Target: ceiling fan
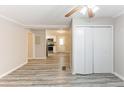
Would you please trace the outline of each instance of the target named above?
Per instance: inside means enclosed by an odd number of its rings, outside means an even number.
[[[95,12],[99,10],[99,7],[98,7],[94,5],[86,5],[82,6],[78,6],[69,11],[65,16],[65,17],[69,17],[75,13],[78,12],[82,13],[84,16],[87,12],[90,19],[91,18],[95,16]]]

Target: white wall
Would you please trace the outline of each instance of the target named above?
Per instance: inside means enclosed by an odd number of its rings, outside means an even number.
[[[115,71],[114,69],[115,73],[124,79],[124,15],[122,15],[120,16],[115,19],[114,30],[114,36],[115,40],[114,38],[115,44],[114,42],[115,48],[114,47],[115,50],[115,54],[114,52],[115,55],[114,56],[115,60],[114,58],[115,62],[114,61],[115,67],[114,65]]]
[[[92,19],[88,18],[73,18],[72,23],[72,25],[113,25],[113,19],[111,18],[90,18]]]
[[[0,77],[3,76],[8,73],[14,69],[27,62],[26,60],[27,54],[27,48],[26,50],[27,45],[26,34],[27,30],[23,29],[24,28],[16,24],[6,20],[7,19],[0,18]]]

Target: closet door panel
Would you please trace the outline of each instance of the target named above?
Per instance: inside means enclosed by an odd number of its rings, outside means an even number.
[[[85,74],[88,74],[93,73],[93,38],[92,35],[93,37],[93,33],[92,29],[87,27],[85,30]]]
[[[83,28],[76,28],[76,31],[73,31],[73,73],[80,74],[84,74],[85,70],[85,62],[84,64],[85,60],[85,56],[84,43],[85,39],[84,41],[85,37],[84,39],[85,36],[83,35],[85,35],[84,30]]]
[[[113,67],[112,54],[112,48],[113,50],[112,45],[112,41],[113,43],[112,38],[112,29],[110,28],[94,28],[94,73],[111,73],[113,71]]]
[[[94,71],[92,71],[93,67],[92,69],[93,63],[92,63],[93,61],[93,52],[92,54],[93,48],[92,49],[93,45],[92,36],[93,34],[90,28],[86,27],[79,27],[75,29],[77,30],[73,32],[73,64],[74,70],[73,72],[77,74],[90,74]]]

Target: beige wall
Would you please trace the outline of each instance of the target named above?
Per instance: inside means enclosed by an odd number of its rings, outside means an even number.
[[[63,33],[59,33],[58,31],[60,30],[47,30],[47,37],[56,37],[56,52],[70,52],[71,50],[71,35],[70,31],[63,31]],[[59,39],[60,39],[63,38],[64,40],[64,45],[59,45]]]
[[[33,36],[32,32],[29,32],[27,33],[28,37],[28,58],[33,58]]]
[[[4,76],[5,75],[14,70],[20,66],[26,63],[27,62],[26,57],[27,59],[27,37],[26,39],[27,30],[23,28],[23,27],[12,22],[7,20],[7,19],[0,18],[0,77]]]

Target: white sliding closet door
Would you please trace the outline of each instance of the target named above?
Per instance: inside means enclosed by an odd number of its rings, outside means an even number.
[[[77,30],[73,32],[73,72],[79,74],[88,74],[92,73],[92,59],[93,61],[92,56],[92,45],[93,47],[92,42],[92,33],[90,29],[89,31],[90,27],[89,29],[87,28],[85,28],[79,27],[75,29]]]
[[[113,42],[112,44],[113,40],[113,37],[112,28],[106,27],[107,28],[103,27],[102,27],[100,28],[93,28],[94,34],[94,55],[93,53],[94,57],[94,63],[93,61],[94,65],[94,73],[111,73],[113,70],[113,60],[111,59],[113,59],[112,55],[113,55],[112,51],[113,53]]]
[[[84,72],[84,66],[85,68],[84,63],[84,59],[85,61],[84,56],[85,56],[84,49],[84,29],[82,28],[83,29],[77,28],[76,31],[73,32],[73,48],[72,46],[73,50],[73,73],[79,74],[83,74]]]
[[[72,56],[73,60],[72,61],[73,69],[73,73],[76,74],[82,74],[99,73],[112,73],[113,71],[113,32],[111,27],[109,26],[79,26],[81,27],[76,27],[76,28],[73,32],[73,43]]]
[[[93,73],[93,30],[92,32],[91,28],[85,27],[85,46],[84,44],[85,48],[85,73],[83,74],[88,74]]]

